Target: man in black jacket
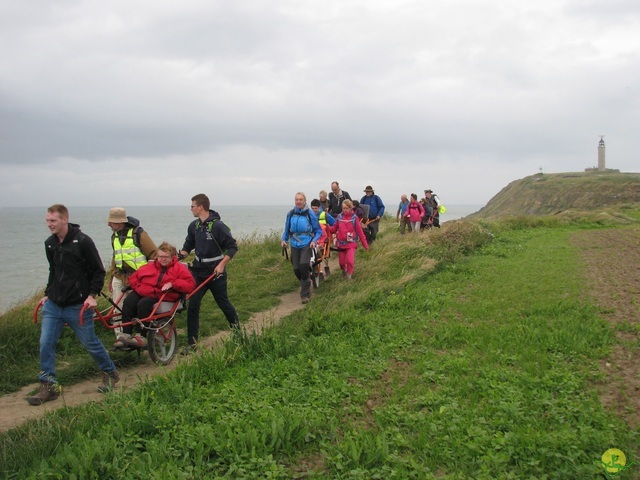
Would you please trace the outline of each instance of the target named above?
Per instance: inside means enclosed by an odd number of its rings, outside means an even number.
[[[210,209],[210,199],[203,193],[194,196],[191,200],[191,211],[196,220],[190,223],[180,256],[184,258],[194,249],[195,255],[191,270],[196,282],[196,288],[201,287],[190,298],[187,311],[187,324],[188,346],[183,353],[187,354],[196,348],[199,335],[199,318],[201,302],[203,297],[207,290],[211,292],[218,306],[225,316],[231,328],[239,329],[240,325],[236,310],[228,298],[225,266],[238,251],[238,246],[229,229],[222,221],[218,213]],[[215,271],[216,275],[205,285],[200,287]]]
[[[328,196],[329,202],[329,211],[334,218],[342,213],[342,202],[346,199],[352,200],[348,192],[340,189],[339,182],[335,181],[331,183],[331,191]]]
[[[46,256],[49,263],[49,276],[43,299],[40,345],[40,365],[41,371],[38,377],[41,382],[40,390],[37,394],[27,399],[31,405],[38,405],[56,399],[60,389],[56,381],[55,362],[55,347],[65,325],[69,325],[78,339],[91,355],[102,372],[102,383],[97,389],[104,394],[113,388],[120,378],[114,364],[104,346],[94,332],[93,309],[97,305],[96,296],[101,292],[105,277],[105,269],[92,239],[80,231],[79,226],[68,222],[69,215],[68,210],[64,205],[56,204],[48,208],[46,216],[47,225],[52,235],[45,242]],[[86,308],[81,326],[80,313],[85,305]]]

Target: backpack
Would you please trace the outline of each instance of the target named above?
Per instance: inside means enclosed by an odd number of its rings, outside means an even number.
[[[352,215],[350,220],[344,220],[341,213],[336,219],[339,223],[339,225],[347,225],[347,231],[346,240],[341,240],[336,237],[337,247],[345,246],[350,243],[356,243],[359,239],[359,237],[356,228],[356,220],[357,216],[354,214]]]
[[[306,209],[302,212],[297,212],[293,208],[289,213],[288,217],[289,219],[288,226],[288,230],[290,234],[294,234],[291,231],[291,217],[296,216],[306,216],[307,220],[308,220],[309,230],[307,233],[312,233],[313,231],[313,225],[311,221],[310,212],[309,214],[309,209]]]
[[[446,208],[442,203],[439,198],[435,193],[432,193],[432,198],[436,199],[439,204],[438,211],[439,214],[443,214],[446,212]],[[434,205],[434,211],[435,209],[435,203]]]
[[[212,221],[208,222],[207,226],[207,230],[210,234],[212,231],[214,223],[219,219],[215,218]],[[201,225],[201,221],[198,219],[196,222],[195,227],[196,231]]]

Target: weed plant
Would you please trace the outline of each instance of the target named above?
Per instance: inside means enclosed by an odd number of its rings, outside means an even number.
[[[151,379],[132,392],[108,394],[104,402],[59,411],[0,436],[0,472],[8,478],[317,478],[392,479],[597,478],[604,470],[596,463],[607,448],[616,447],[637,456],[638,432],[628,428],[612,413],[604,410],[591,384],[598,374],[598,362],[618,340],[585,294],[576,255],[567,238],[577,226],[539,224],[532,228],[460,222],[422,235],[400,235],[386,222],[370,252],[359,251],[352,283],[333,276],[317,290],[311,303],[262,335],[240,335],[216,351],[205,351],[167,375]],[[270,272],[280,269],[257,251],[255,261]],[[278,282],[296,287],[289,267]],[[270,285],[278,292],[287,287]]]

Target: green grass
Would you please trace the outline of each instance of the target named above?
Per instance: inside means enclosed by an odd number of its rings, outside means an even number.
[[[241,321],[247,320],[253,313],[267,309],[277,304],[279,295],[296,287],[296,280],[292,277],[289,264],[279,256],[279,239],[275,234],[265,238],[246,238],[239,245],[240,254],[228,264],[229,286],[229,297],[237,310]],[[40,328],[33,325],[33,309],[43,293],[40,293],[0,317],[0,363],[4,366],[0,371],[0,395],[16,391],[22,386],[35,382],[39,368],[39,342]],[[97,371],[94,363],[69,329],[65,329],[57,348],[58,380],[63,384],[75,383],[95,375]],[[207,292],[202,303],[201,310],[200,335],[204,337],[228,328],[228,323],[215,303],[211,294]],[[118,368],[124,368],[141,362],[134,353],[113,352],[112,357]],[[97,323],[96,331],[107,348],[115,341],[114,332]],[[178,328],[186,330],[186,312],[179,316],[176,324]],[[106,300],[101,300],[99,305],[108,306]],[[179,340],[184,341],[185,334]]]
[[[359,251],[353,283],[333,277],[322,285],[308,306],[261,336],[245,336],[237,343],[228,343],[222,351],[205,353],[163,377],[157,377],[128,394],[110,394],[102,403],[61,410],[0,436],[0,471],[8,478],[123,478],[207,478],[419,478],[599,478],[604,470],[595,463],[606,449],[616,447],[626,452],[629,462],[637,460],[638,431],[629,429],[615,414],[604,410],[592,385],[599,375],[598,362],[617,342],[612,329],[586,299],[576,251],[567,240],[572,231],[593,225],[519,221],[510,223],[459,222],[419,238],[399,235],[386,224],[371,252]],[[262,276],[234,292],[237,298],[250,289],[252,298],[238,308],[248,313],[252,302],[268,305],[268,291],[281,292],[295,287],[290,266],[281,262],[275,241],[242,250],[248,257],[234,260],[236,270]],[[621,478],[633,478],[633,469]]]

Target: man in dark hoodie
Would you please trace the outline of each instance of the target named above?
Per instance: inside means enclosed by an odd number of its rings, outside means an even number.
[[[55,347],[65,325],[69,325],[78,339],[92,357],[102,372],[102,382],[98,389],[102,394],[112,389],[119,380],[119,375],[103,344],[95,334],[93,318],[93,308],[97,306],[96,297],[103,288],[105,273],[104,267],[94,243],[91,238],[81,232],[79,226],[68,222],[68,210],[64,205],[56,204],[48,208],[46,216],[47,226],[52,234],[45,242],[46,257],[49,263],[49,276],[43,299],[40,345],[40,373],[38,377],[41,383],[39,393],[27,399],[31,405],[39,405],[57,398],[60,388],[56,381],[55,360]],[[81,325],[80,312],[84,306],[87,307]]]
[[[157,247],[145,230],[141,227],[138,218],[127,216],[125,208],[115,207],[108,212],[107,223],[112,230],[111,243],[113,250],[113,255],[110,268],[111,282],[108,287],[121,310],[124,299],[122,288],[128,286],[128,277],[149,261],[155,259],[157,254]],[[131,336],[123,333],[120,327],[115,328],[116,341],[113,348],[121,348],[126,346]]]
[[[199,332],[199,313],[202,299],[207,290],[211,292],[218,306],[225,316],[231,328],[239,329],[240,325],[236,310],[228,298],[225,266],[237,252],[238,246],[229,229],[222,221],[218,213],[210,209],[210,199],[203,193],[194,196],[191,200],[191,211],[196,220],[190,223],[180,256],[184,258],[195,249],[195,257],[191,267],[192,273],[196,281],[196,289],[200,288],[190,297],[187,313],[187,323],[188,345],[183,353],[188,354],[196,348]],[[201,286],[215,271],[216,275],[205,285]]]

